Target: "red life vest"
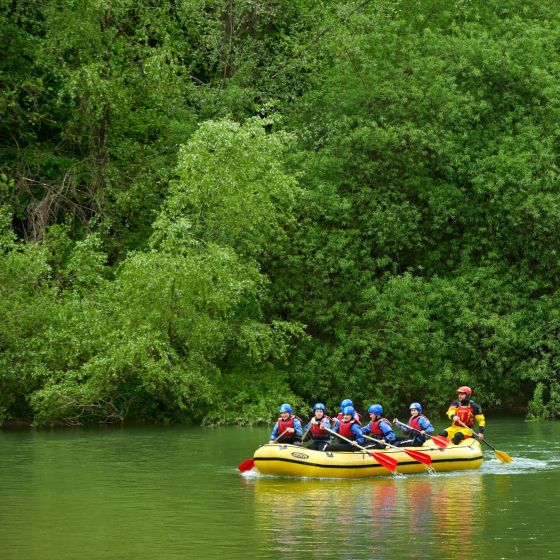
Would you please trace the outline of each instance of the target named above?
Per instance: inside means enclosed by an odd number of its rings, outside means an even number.
[[[277,432],[278,436],[282,435],[286,429],[290,428],[294,429],[294,433],[284,434],[284,437],[295,437],[295,432],[294,419],[296,418],[301,421],[299,418],[292,415],[286,422],[281,418],[278,419],[278,427]]]
[[[323,429],[321,425],[321,424],[324,420],[328,420],[331,421],[331,420],[328,416],[324,415],[321,419],[319,424],[312,423],[311,426],[311,434],[313,439],[323,437],[329,437],[330,434]]]
[[[411,416],[409,420],[408,425],[412,428],[418,431],[422,431],[424,429],[420,426],[419,421],[422,415],[418,415],[416,416]]]
[[[475,416],[469,402],[469,405],[458,405],[456,413],[460,420],[470,428],[474,427],[475,420]],[[453,422],[453,425],[459,426],[463,427],[457,422]]]
[[[348,422],[340,421],[339,426],[338,433],[342,436],[348,439],[354,440],[355,438],[354,434],[352,432],[352,425],[356,423],[355,419]]]
[[[381,422],[384,421],[388,423],[391,427],[391,423],[385,418],[379,418],[379,419],[375,421],[371,421],[369,425],[370,427],[370,433],[371,435],[382,436],[384,435],[384,431],[383,433],[379,426]]]

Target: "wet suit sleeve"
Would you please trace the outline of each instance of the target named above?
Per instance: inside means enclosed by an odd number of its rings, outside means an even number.
[[[435,431],[434,428],[430,422],[426,417],[421,417],[419,421],[419,424],[422,429],[427,433],[432,433]]]
[[[270,437],[270,440],[275,440],[278,435],[278,420],[275,424]]]
[[[300,420],[299,420],[296,418],[294,418],[294,431],[296,436],[301,437],[303,433],[302,430],[302,426]]]
[[[457,402],[453,402],[449,407],[447,413],[446,413],[449,419],[452,420],[453,418],[453,416],[455,416],[457,412]]]
[[[356,442],[361,445],[363,445],[365,441],[362,430],[357,424],[353,424],[351,429],[353,434],[354,434]]]
[[[471,402],[471,407],[475,416],[475,419],[478,424],[480,433],[484,433],[485,427],[485,417],[482,410],[480,406],[476,404]]]
[[[395,441],[396,440],[396,436],[393,430],[392,429],[391,425],[384,421],[382,422],[381,422],[379,426],[383,433],[383,437],[386,441],[390,443]]]

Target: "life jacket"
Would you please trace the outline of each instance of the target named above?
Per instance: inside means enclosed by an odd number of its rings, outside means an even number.
[[[330,437],[330,434],[321,427],[321,423],[325,420],[332,421],[328,416],[324,415],[322,419],[321,419],[319,424],[312,423],[310,431],[311,433],[312,439],[326,439]]]
[[[356,411],[354,416],[354,420],[360,427],[361,425],[361,421],[362,415]],[[337,415],[337,420],[340,422],[344,421],[343,420],[343,416],[342,412],[339,412]]]
[[[387,422],[391,427],[391,424],[387,419],[382,417],[377,420],[373,421],[371,421],[369,425],[370,427],[370,434],[376,436],[384,436],[384,432],[380,429],[380,423],[383,421]]]
[[[475,416],[471,407],[470,403],[466,405],[458,405],[456,413],[460,420],[470,428],[474,427],[475,420]],[[462,427],[458,422],[453,422],[453,426],[454,425]]]
[[[342,421],[339,424],[339,428],[338,433],[342,436],[348,439],[355,440],[355,436],[352,431],[352,425],[356,423],[357,424],[355,420],[351,420],[350,422],[346,422]]]
[[[285,433],[283,437],[291,438],[296,436],[295,431],[294,419],[297,418],[301,424],[301,420],[297,417],[292,415],[286,422],[280,417],[278,420],[277,428],[277,432],[278,436],[282,435],[286,429],[290,428],[294,429],[294,433],[286,434]]]
[[[418,415],[413,417],[411,416],[408,422],[408,425],[415,430],[420,431],[424,429],[420,426],[419,422],[422,415]]]

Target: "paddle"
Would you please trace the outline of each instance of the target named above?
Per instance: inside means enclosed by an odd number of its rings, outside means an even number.
[[[432,459],[428,454],[418,451],[409,450],[405,448],[401,448],[388,443],[384,443],[387,446],[404,452],[412,458],[419,462],[423,463],[427,465],[431,465]],[[383,444],[380,440],[370,437],[364,434],[364,437],[375,442]]]
[[[440,447],[444,448],[448,447],[449,443],[450,443],[448,439],[442,436],[433,436],[427,433],[423,434],[428,437],[434,441],[434,443]],[[407,428],[411,431],[415,432],[420,433],[419,431],[409,425],[404,423],[397,420],[396,423]]]
[[[398,465],[398,461],[392,457],[376,452],[372,452],[357,444],[355,446],[359,449],[366,453],[373,458],[380,464],[392,472],[394,472]],[[324,429],[332,434],[337,437],[351,444],[352,444],[352,441],[334,431],[329,429],[325,427]]]
[[[496,449],[489,443],[484,439],[480,439],[474,430],[469,427],[460,420],[457,420],[458,423],[464,427],[470,430],[474,438],[484,443],[494,451],[497,458],[503,463],[509,463],[513,462],[513,458],[505,452]]]
[[[309,426],[307,429],[304,433],[302,437],[302,443],[304,442],[306,437],[310,430],[312,425],[311,420]]]
[[[238,467],[239,472],[244,472],[252,470],[254,467],[254,462],[253,458],[250,458],[241,463]],[[273,443],[276,443],[288,430],[287,428],[283,433],[278,436],[273,441]]]

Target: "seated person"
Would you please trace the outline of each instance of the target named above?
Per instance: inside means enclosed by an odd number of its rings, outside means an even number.
[[[369,435],[378,441],[367,445],[366,448],[373,448],[384,449],[387,443],[391,444],[396,440],[396,436],[393,430],[390,421],[383,417],[382,418],[383,410],[382,406],[378,404],[374,404],[367,409],[371,420],[369,424],[362,428],[363,435]]]
[[[343,409],[342,420],[336,422],[333,430],[345,438],[340,440],[340,443],[335,444],[331,444],[324,450],[329,451],[354,451],[358,450],[357,445],[364,445],[364,438],[360,427],[355,418],[355,410],[352,406],[348,406]],[[350,440],[349,442],[345,440]]]
[[[422,407],[419,403],[415,402],[410,404],[409,408],[411,416],[408,422],[408,427],[398,422],[398,419],[394,419],[393,424],[400,424],[401,429],[408,437],[397,438],[395,445],[402,447],[407,446],[422,446],[427,438],[426,434],[430,434],[434,432],[434,428],[426,416],[422,415]]]
[[[298,445],[301,444],[302,432],[301,420],[292,414],[293,410],[291,404],[282,404],[279,409],[280,417],[276,423],[271,434],[269,443],[289,443]]]
[[[306,433],[310,432],[310,436],[313,442],[307,448],[323,451],[329,443],[331,439],[331,434],[324,428],[332,429],[331,420],[325,413],[326,409],[325,405],[322,403],[317,403],[313,406],[314,416],[306,426],[305,425],[304,432]]]
[[[441,432],[441,436],[451,439],[456,446],[464,439],[473,437],[473,433],[480,440],[484,439],[485,423],[485,417],[479,404],[474,403],[470,398],[472,394],[472,389],[467,386],[462,386],[457,389],[458,399],[452,402],[448,408],[447,415],[452,421],[452,426]],[[478,435],[473,429],[475,422],[478,422]]]

